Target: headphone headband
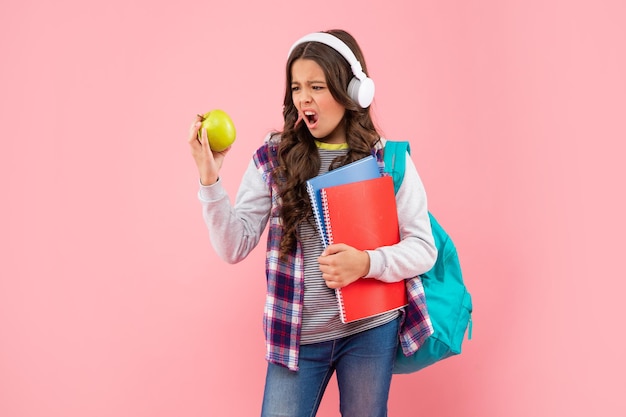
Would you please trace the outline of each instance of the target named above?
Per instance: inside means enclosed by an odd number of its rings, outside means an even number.
[[[288,56],[290,56],[293,51],[298,45],[308,42],[316,42],[324,44],[332,48],[341,54],[346,60],[350,64],[352,72],[355,78],[352,79],[348,87],[348,93],[354,101],[364,108],[368,107],[372,102],[374,94],[374,83],[364,72],[360,63],[351,49],[340,39],[333,35],[323,32],[316,32],[304,36],[295,42],[290,49]]]
[[[364,79],[365,75],[363,72],[361,64],[356,57],[353,52],[343,41],[331,34],[323,32],[316,32],[304,36],[294,43],[290,49],[289,54],[290,56],[294,48],[300,44],[308,42],[315,42],[322,43],[334,49],[342,55],[351,66],[353,74],[361,79],[360,73]]]

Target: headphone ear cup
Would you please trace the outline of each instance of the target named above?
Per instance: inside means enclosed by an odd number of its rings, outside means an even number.
[[[360,81],[357,77],[353,77],[350,82],[348,86],[347,92],[350,97],[362,108],[366,108],[370,106],[373,100],[375,89],[374,82],[370,78],[366,77],[361,80]]]

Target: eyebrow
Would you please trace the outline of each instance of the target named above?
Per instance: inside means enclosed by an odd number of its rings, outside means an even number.
[[[314,80],[310,81],[306,81],[305,84],[326,84],[326,82],[321,80]],[[301,84],[300,82],[292,80],[291,84]]]

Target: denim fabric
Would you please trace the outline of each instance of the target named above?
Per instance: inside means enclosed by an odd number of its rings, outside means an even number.
[[[387,417],[387,405],[394,361],[397,349],[399,318],[386,324],[348,337],[331,341],[300,346],[299,371],[291,371],[283,366],[268,363],[262,413],[262,417],[311,417],[315,416],[328,383],[336,370],[340,396],[340,414],[345,417]]]

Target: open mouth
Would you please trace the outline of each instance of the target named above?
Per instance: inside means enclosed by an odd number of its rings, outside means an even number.
[[[315,125],[318,121],[319,120],[319,116],[315,112],[311,111],[305,111],[304,114],[305,121],[306,121],[308,126],[311,127]]]

